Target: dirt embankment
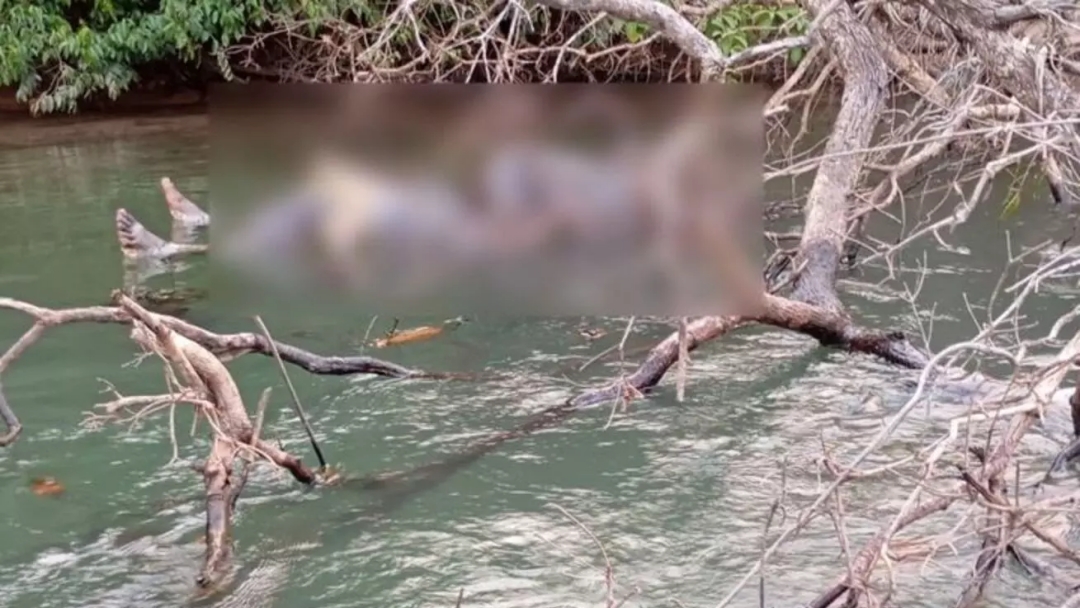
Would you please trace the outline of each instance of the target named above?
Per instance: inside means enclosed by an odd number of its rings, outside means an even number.
[[[168,92],[130,92],[109,103],[83,108],[75,115],[62,114],[32,117],[27,106],[16,103],[14,89],[0,86],[0,147],[16,147],[55,144],[109,138],[206,129],[208,125],[207,103],[198,91]]]

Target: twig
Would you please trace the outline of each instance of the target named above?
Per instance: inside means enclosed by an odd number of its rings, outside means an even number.
[[[294,409],[302,424],[320,464],[320,468],[325,471],[328,466],[305,414],[297,394],[278,351],[275,343],[260,315],[255,315],[254,319],[263,334],[270,345],[282,376],[290,392]]]
[[[603,543],[594,535],[592,531],[579,520],[562,507],[554,503],[553,507],[560,511],[563,515],[569,519],[585,533],[594,543],[598,548],[604,561],[605,567],[605,585],[607,593],[606,608],[614,608],[617,606],[614,595],[615,582],[614,575],[614,570]]]
[[[604,427],[604,431],[609,428],[613,420],[618,407],[621,403],[625,403],[627,396],[627,391],[637,390],[625,381],[625,374],[623,369],[625,354],[625,345],[629,336],[635,321],[636,317],[631,317],[627,324],[620,341],[616,347],[619,353],[620,373],[620,388],[614,398],[609,416]]]
[[[689,356],[688,347],[688,331],[687,324],[688,322],[686,317],[680,317],[678,323],[678,353],[676,383],[676,401],[680,403],[684,401],[687,368]]]

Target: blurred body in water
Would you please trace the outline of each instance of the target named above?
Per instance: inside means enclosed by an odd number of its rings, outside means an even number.
[[[590,154],[550,145],[522,141],[501,147],[482,162],[471,178],[461,181],[393,174],[354,162],[330,161],[319,163],[305,186],[255,210],[228,241],[229,255],[264,278],[287,285],[328,288],[391,302],[437,299],[448,307],[451,301],[470,308],[478,304],[546,309],[558,307],[609,313],[613,301],[640,308],[633,300],[672,290],[661,283],[648,283],[649,271],[666,280],[672,267],[690,266],[677,255],[656,255],[659,237],[669,246],[683,246],[697,230],[693,215],[673,213],[675,197],[658,197],[645,161],[635,150]],[[665,216],[678,216],[676,229],[657,230]]]

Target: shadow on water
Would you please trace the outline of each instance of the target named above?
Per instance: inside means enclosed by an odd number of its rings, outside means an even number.
[[[307,491],[269,469],[258,469],[246,487],[235,522],[237,573],[224,593],[195,601],[191,587],[204,547],[196,541],[204,524],[200,479],[185,466],[208,453],[205,438],[189,436],[190,412],[178,412],[175,426],[182,463],[171,465],[168,415],[145,421],[138,429],[111,427],[94,433],[78,426],[80,414],[98,400],[103,377],[127,394],[162,392],[161,368],[155,363],[120,369],[135,351],[124,330],[113,327],[66,327],[49,334],[5,374],[5,390],[26,424],[23,439],[0,457],[0,606],[44,608],[54,606],[452,606],[463,586],[468,607],[588,606],[599,596],[603,573],[595,546],[550,505],[558,504],[581,519],[604,543],[623,587],[641,586],[640,605],[709,605],[756,559],[765,512],[780,488],[779,459],[785,457],[790,496],[815,494],[822,437],[841,451],[863,445],[876,429],[844,418],[869,392],[881,396],[883,417],[906,400],[913,373],[857,356],[820,349],[803,336],[760,328],[743,329],[695,352],[685,403],[676,403],[670,382],[613,414],[610,403],[577,412],[563,404],[583,385],[615,377],[619,364],[606,359],[577,374],[577,366],[618,341],[623,326],[617,320],[593,321],[609,333],[592,343],[581,340],[574,319],[476,320],[441,340],[366,352],[412,367],[497,372],[486,382],[426,382],[290,374],[329,459],[352,479],[343,486]],[[0,293],[54,307],[103,302],[119,284],[141,285],[165,292],[204,289],[205,261],[184,260],[191,267],[122,268],[113,232],[112,215],[123,205],[154,231],[166,236],[170,223],[157,182],[167,174],[193,201],[206,201],[206,144],[199,137],[168,136],[0,151],[0,180],[10,183],[0,200]],[[992,208],[953,235],[969,251],[940,251],[932,242],[910,254],[929,261],[923,301],[939,313],[930,344],[936,349],[971,334],[964,301],[992,292],[1004,259],[1004,229],[1014,242],[1040,240],[1059,227],[1053,216],[1024,209],[1006,224]],[[769,598],[774,605],[794,605],[812,596],[839,573],[835,535],[825,527],[807,530],[771,568]],[[326,354],[360,352],[369,317],[321,318],[272,309],[261,312],[275,335]],[[848,291],[843,297],[864,324],[913,331],[920,322],[908,305],[874,291]],[[854,486],[847,505],[852,537],[877,529],[880,505],[901,498],[887,479]],[[951,601],[970,560],[959,559],[923,575],[922,595],[904,605],[934,607]],[[216,331],[256,330],[245,317],[215,301],[213,295],[184,302],[186,318]],[[305,459],[312,459],[298,423],[276,390],[265,432]],[[246,357],[228,364],[247,400],[280,381],[275,365],[263,357]],[[993,597],[1003,605],[1052,606],[1056,598],[1010,572]],[[1068,426],[1066,413],[1052,413],[1033,454],[1048,461]],[[67,485],[66,494],[45,500],[25,489],[29,478],[52,474]],[[941,425],[937,415],[896,439],[895,451],[911,450]],[[630,338],[635,348],[667,335],[669,327],[639,324]],[[25,317],[0,315],[0,335],[9,341],[26,329]],[[1031,313],[1052,320],[1066,304],[1051,294]],[[411,471],[390,479],[379,471]],[[883,271],[872,266],[862,281]]]

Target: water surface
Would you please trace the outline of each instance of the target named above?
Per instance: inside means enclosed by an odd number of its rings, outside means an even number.
[[[204,606],[353,607],[452,606],[463,587],[466,607],[582,607],[603,605],[603,559],[594,541],[554,506],[565,508],[600,539],[615,569],[619,596],[637,587],[641,592],[625,606],[711,606],[757,558],[766,510],[780,490],[780,458],[786,458],[787,495],[793,506],[810,501],[818,488],[822,439],[838,454],[853,453],[874,435],[876,418],[858,425],[850,413],[868,393],[882,396],[887,414],[906,400],[914,374],[866,357],[819,349],[808,337],[755,327],[722,339],[695,353],[686,402],[678,404],[667,381],[650,399],[612,414],[607,406],[582,411],[562,424],[510,443],[435,482],[413,488],[303,490],[284,475],[262,467],[247,485],[235,523],[238,571],[228,593],[197,603]],[[120,326],[55,327],[3,377],[6,394],[26,425],[21,440],[0,455],[0,605],[12,607],[175,606],[189,603],[202,554],[201,478],[186,467],[206,456],[207,441],[190,437],[191,415],[180,409],[175,420],[181,461],[171,463],[169,415],[155,416],[138,427],[81,428],[84,412],[109,397],[103,379],[127,395],[164,392],[161,365],[151,358],[132,368],[135,348]],[[401,469],[446,458],[493,431],[505,429],[617,372],[612,363],[576,374],[573,368],[618,340],[625,320],[591,320],[609,334],[592,344],[577,334],[578,319],[478,319],[438,341],[375,352],[393,361],[439,371],[510,371],[492,382],[424,382],[314,376],[289,370],[327,455],[351,476]],[[206,202],[208,169],[205,137],[181,134],[0,150],[0,294],[55,307],[105,303],[122,279],[112,213],[123,205],[159,234],[168,233],[168,218],[157,181],[166,174],[193,200]],[[953,237],[968,253],[945,252],[931,242],[913,252],[931,266],[922,294],[923,308],[937,307],[931,346],[940,348],[973,333],[965,302],[987,299],[1005,262],[1005,230],[1014,241],[1032,242],[1061,231],[1062,218],[1030,204],[1005,222],[989,206]],[[769,605],[789,606],[810,600],[843,570],[836,534],[824,518],[791,544],[769,567]],[[273,361],[253,354],[229,364],[250,407],[266,385],[276,389],[265,432],[309,462],[314,462]],[[263,316],[278,338],[324,353],[359,353],[370,317],[315,318],[264,309]],[[845,495],[850,542],[866,539],[907,495],[891,479],[854,483]],[[903,566],[900,583],[922,576],[918,596],[903,597],[903,606],[938,607],[955,599],[971,554],[930,564]],[[851,289],[843,296],[857,318],[869,325],[919,332],[912,306],[870,289]],[[1056,606],[1062,595],[1008,569],[991,589],[989,606]],[[211,297],[189,310],[187,319],[220,332],[255,330],[252,321]],[[1032,466],[1045,465],[1070,428],[1064,411],[1051,413],[1041,439],[1029,442]],[[939,418],[907,426],[886,452],[901,456],[943,428]],[[1072,294],[1051,292],[1029,309],[1033,320],[1047,324],[1074,302]],[[53,475],[68,487],[60,498],[38,498],[27,490],[30,478]],[[1,311],[0,342],[12,343],[30,323],[19,313]],[[188,271],[156,279],[158,286],[204,286],[204,263]],[[639,323],[631,340],[636,347],[663,337],[670,328]],[[757,606],[756,589],[747,589],[735,605]]]

